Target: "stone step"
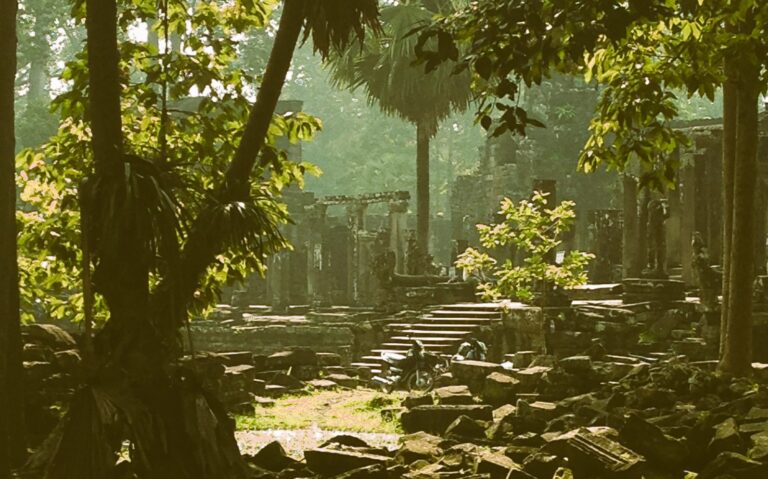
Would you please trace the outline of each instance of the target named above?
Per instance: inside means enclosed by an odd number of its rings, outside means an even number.
[[[430,337],[435,335],[439,337],[464,337],[472,331],[452,330],[443,330],[437,329],[433,330],[411,329],[406,329],[398,331],[399,334],[406,334]]]
[[[490,324],[496,321],[500,321],[500,318],[483,318],[461,317],[438,317],[426,315],[419,318],[418,321],[429,322],[444,322],[446,323],[451,322],[462,323],[485,324]]]
[[[453,343],[439,343],[425,345],[428,352],[445,352],[446,349],[450,351],[458,346],[458,341]],[[390,342],[382,344],[382,349],[388,349],[404,353],[411,347],[411,343],[398,343]]]
[[[418,340],[424,343],[440,343],[455,342],[463,339],[459,337],[433,336],[422,334],[417,336],[394,336],[388,339],[395,341],[399,341],[410,342],[414,340]]]
[[[370,368],[368,369],[376,368],[380,368],[381,364],[380,361],[374,361],[366,358],[373,358],[371,357],[364,357],[360,359],[365,359],[365,362],[356,362],[350,363],[350,367],[355,368]]]
[[[390,323],[387,327],[391,329],[410,328],[427,329],[432,330],[436,329],[453,330],[459,330],[474,331],[480,324],[464,323],[448,323],[435,321],[435,322],[405,323]]]
[[[429,314],[435,317],[468,317],[483,318],[496,319],[501,317],[501,313],[498,311],[486,311],[464,310],[459,310],[455,311],[449,310],[432,310]]]
[[[435,307],[435,309],[442,310],[449,310],[453,311],[458,310],[466,310],[489,311],[494,311],[498,312],[501,308],[501,305],[497,303],[457,303],[453,304],[449,304],[439,305]]]

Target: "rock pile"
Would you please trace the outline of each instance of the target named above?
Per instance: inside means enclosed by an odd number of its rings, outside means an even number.
[[[624,357],[592,362],[591,358],[578,357],[556,362],[548,358],[536,358],[524,369],[503,372],[491,371],[483,365],[473,365],[488,373],[481,393],[474,395],[467,385],[442,386],[429,394],[413,394],[403,401],[402,425],[407,434],[401,438],[399,449],[391,451],[371,447],[358,439],[342,436],[305,453],[305,461],[291,460],[278,444],[272,443],[248,459],[257,478],[424,479],[643,478],[756,479],[768,476],[768,366],[758,367],[754,380],[725,378],[715,373],[711,363],[689,363],[679,356],[661,359]],[[512,385],[514,401],[495,407],[482,402],[487,387],[497,388],[499,383]],[[571,395],[577,378],[596,386],[589,392]],[[565,381],[561,389],[552,389],[553,378]],[[502,381],[502,376],[516,379],[510,383]],[[615,367],[610,364],[628,364],[628,368]]]
[[[360,380],[357,369],[343,368],[341,358],[338,354],[317,352],[307,348],[296,348],[267,355],[262,355],[248,352],[212,353],[197,354],[194,358],[188,357],[183,360],[200,374],[209,388],[220,393],[221,398],[230,411],[245,414],[254,414],[254,406],[273,406],[273,398],[286,394],[293,394],[311,390],[343,388],[355,388]]]

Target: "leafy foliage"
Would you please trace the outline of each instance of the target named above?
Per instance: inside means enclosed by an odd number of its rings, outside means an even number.
[[[490,2],[474,2],[456,14],[438,20],[420,34],[419,57],[428,69],[454,59],[451,51],[465,49],[459,60],[459,68],[472,71],[474,87],[482,99],[477,120],[496,136],[510,130],[524,135],[527,127],[543,125],[519,104],[522,86],[538,85],[555,72],[584,77],[603,86],[601,99],[590,128],[590,137],[582,151],[579,163],[582,169],[592,172],[599,164],[622,170],[633,157],[639,159],[645,171],[641,182],[660,188],[670,184],[677,166],[671,152],[686,141],[673,127],[671,120],[677,117],[686,100],[678,95],[700,96],[714,101],[717,87],[722,83],[722,60],[730,55],[740,56],[755,49],[755,40],[761,38],[761,18],[766,17],[766,6],[753,1],[733,2],[704,2],[695,0],[632,2],[611,1],[589,2],[570,2],[562,0],[502,0]],[[721,27],[727,18],[743,18],[747,11],[754,11],[753,31],[743,35],[731,35]],[[441,48],[429,48],[428,43],[436,38],[448,45]]]
[[[114,210],[115,201],[89,201],[97,207],[114,208],[103,215],[151,213],[135,219],[137,225],[145,225],[147,241],[160,241],[148,247],[156,279],[167,273],[185,239],[191,219],[199,215],[236,146],[230,139],[239,135],[248,116],[250,89],[255,79],[232,67],[240,44],[231,34],[266,25],[272,2],[238,2],[239,8],[229,8],[215,3],[197,2],[195,10],[188,14],[185,2],[170,2],[168,21],[170,28],[192,28],[184,37],[183,51],[170,49],[170,41],[159,47],[136,38],[125,38],[120,45],[123,86],[122,105],[124,132],[130,150],[128,176],[123,185],[136,185],[140,189],[133,192],[134,204],[124,204],[124,212]],[[58,132],[45,146],[19,154],[17,182],[21,189],[22,208],[18,215],[22,272],[23,310],[26,321],[36,316],[55,318],[82,318],[82,295],[78,283],[80,275],[80,222],[78,189],[91,175],[90,130],[87,126],[86,94],[88,78],[84,52],[67,64],[61,76],[70,87],[52,102],[62,118]],[[311,164],[290,162],[274,145],[279,136],[294,142],[311,140],[322,125],[319,120],[303,113],[275,116],[268,133],[268,147],[264,154],[273,175],[253,176],[251,204],[221,205],[209,214],[213,230],[221,235],[227,251],[210,269],[195,297],[199,312],[216,300],[221,283],[243,279],[251,270],[263,271],[266,254],[288,246],[276,228],[288,221],[285,207],[279,202],[279,192],[292,183],[303,184],[303,174],[318,172]],[[156,22],[155,8],[134,1],[121,11],[121,27],[127,30],[138,22]],[[103,299],[97,298],[97,318],[105,318]],[[114,247],[120,236],[111,231],[113,241],[107,241],[105,248]],[[110,231],[102,231],[90,240],[109,239]],[[94,186],[107,179],[90,178]],[[200,92],[207,96],[190,97],[189,92]]]
[[[554,264],[551,259],[557,248],[561,245],[563,235],[572,227],[575,216],[573,202],[566,201],[553,208],[548,208],[546,194],[535,191],[530,200],[523,200],[516,204],[508,198],[502,201],[499,213],[502,217],[502,222],[488,225],[477,225],[482,245],[487,251],[483,252],[470,247],[457,258],[456,266],[480,280],[479,289],[485,299],[516,298],[525,301],[531,300],[536,292],[540,292],[548,285],[565,287],[587,283],[586,266],[594,255],[573,250],[564,255],[562,263]],[[513,259],[507,259],[500,264],[488,251],[505,248],[511,246],[524,255],[521,266],[517,266]]]

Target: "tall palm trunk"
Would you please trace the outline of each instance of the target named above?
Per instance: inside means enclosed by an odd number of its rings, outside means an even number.
[[[417,244],[421,253],[425,256],[429,251],[430,195],[430,139],[431,135],[427,127],[422,123],[417,123],[417,170],[416,174],[417,220]],[[423,261],[418,262],[422,270],[425,265]],[[421,270],[416,272],[421,274],[425,272]]]
[[[752,336],[752,285],[754,274],[754,242],[755,218],[754,203],[757,172],[758,124],[759,70],[757,66],[756,57],[745,53],[739,67],[738,112],[736,130],[736,152],[733,170],[733,209],[729,272],[727,315],[723,350],[720,365],[721,370],[738,375],[745,375],[751,368]]]
[[[16,26],[17,0],[0,0],[0,478],[9,477],[9,470],[21,462],[25,453],[23,401],[23,374],[21,358],[21,345],[15,211],[16,207],[15,170],[14,85],[16,70]]]

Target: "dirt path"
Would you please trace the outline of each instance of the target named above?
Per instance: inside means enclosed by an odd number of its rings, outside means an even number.
[[[399,403],[401,396],[383,395],[379,392],[362,389],[350,390],[326,391],[304,396],[290,396],[278,399],[273,408],[259,408],[254,416],[241,416],[237,417],[238,429],[236,436],[242,453],[252,454],[273,440],[278,440],[290,455],[302,459],[304,450],[317,447],[328,439],[340,434],[352,435],[362,439],[372,446],[377,447],[396,448],[399,437],[397,425],[382,419],[381,409]]]

